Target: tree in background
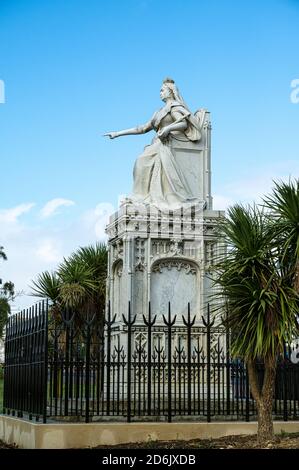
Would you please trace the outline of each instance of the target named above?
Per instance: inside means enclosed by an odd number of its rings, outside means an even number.
[[[0,338],[2,338],[5,326],[7,322],[9,314],[10,314],[11,310],[10,306],[10,302],[14,300],[15,296],[14,285],[11,281],[7,281],[2,286],[2,281],[0,278]],[[7,256],[6,255],[3,246],[0,246],[0,259],[7,260]]]
[[[2,246],[0,246],[0,259],[7,260],[7,257],[4,251],[4,247]]]
[[[101,243],[97,243],[93,246],[81,247],[69,257],[65,259],[58,267],[57,271],[51,273],[46,271],[38,275],[37,279],[32,284],[32,295],[43,298],[48,298],[52,301],[51,312],[54,318],[59,319],[63,310],[70,310],[75,312],[75,322],[79,327],[85,319],[89,319],[95,314],[97,323],[103,328],[105,301],[107,266],[107,248],[105,244]]]

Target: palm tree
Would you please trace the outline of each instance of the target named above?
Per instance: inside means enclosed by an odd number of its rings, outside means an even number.
[[[297,293],[299,293],[299,179],[287,183],[281,182],[274,182],[275,186],[271,195],[264,198],[265,206],[271,211],[270,214],[273,225],[272,229],[277,241],[277,246],[280,247],[280,262],[289,272],[292,284]]]
[[[74,310],[76,314],[75,320],[78,325],[88,313],[96,314],[96,318],[103,324],[102,320],[105,303],[105,293],[107,266],[107,249],[104,244],[98,243],[94,246],[82,247],[61,263],[55,273],[44,272],[39,275],[37,280],[33,281],[31,289],[32,295],[44,298],[48,298],[52,301],[56,314],[60,314],[63,308]]]
[[[61,315],[61,305],[60,290],[61,282],[56,272],[45,271],[39,274],[36,280],[32,281],[31,292],[31,296],[39,297],[45,299],[49,299],[51,303],[50,308],[50,313],[54,319],[58,320]]]
[[[298,328],[296,313],[298,306],[298,298],[295,291],[289,284],[289,277],[285,273],[277,259],[277,252],[273,236],[272,225],[262,211],[255,206],[246,208],[240,205],[235,205],[228,210],[228,216],[220,225],[220,232],[228,251],[218,260],[216,268],[216,283],[219,287],[219,298],[227,300],[228,309],[225,324],[231,331],[231,350],[232,356],[242,358],[246,363],[251,391],[257,405],[258,417],[258,440],[272,439],[273,435],[272,406],[274,391],[277,359],[284,349],[284,344],[290,342]],[[257,371],[257,361],[264,361],[264,376],[262,386],[259,382]]]
[[[69,259],[71,264],[82,266],[90,270],[91,291],[89,292],[88,301],[86,298],[86,304],[88,303],[90,309],[97,313],[97,316],[101,324],[105,318],[103,313],[105,308],[106,288],[107,267],[108,257],[106,244],[101,243],[95,243],[97,244],[79,248]]]
[[[91,352],[98,355],[102,348],[98,338],[103,335],[104,323],[104,315],[107,267],[107,250],[106,245],[98,243],[94,246],[82,247],[62,262],[55,273],[44,272],[39,275],[36,280],[32,282],[31,293],[35,296],[50,299],[52,304],[49,311],[54,321],[55,327],[62,323],[62,314],[72,314],[74,311],[74,326],[79,333],[78,338],[81,338],[84,333],[82,327],[84,320],[90,320],[94,317],[94,327],[92,330]],[[66,347],[66,329],[62,328],[59,333],[58,342],[58,346],[63,352]],[[59,397],[60,382],[63,372],[61,368],[58,368],[57,376],[58,382],[56,393]]]

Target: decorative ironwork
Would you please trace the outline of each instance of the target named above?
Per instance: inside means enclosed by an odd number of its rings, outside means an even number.
[[[183,316],[182,322],[173,315],[169,303],[167,317],[163,316],[164,323],[152,314],[150,303],[147,316],[143,315],[143,325],[136,324],[136,315],[128,307],[128,315],[123,317],[126,341],[121,344],[116,317],[109,308],[104,331],[100,329],[95,312],[89,311],[79,317],[76,311],[64,310],[60,318],[52,316],[52,310],[45,301],[34,307],[11,316],[6,329],[4,383],[4,413],[20,417],[39,420],[71,418],[84,421],[109,419],[118,420],[168,420],[192,418],[209,422],[217,419],[234,420],[247,420],[256,419],[256,405],[250,392],[246,367],[243,362],[230,356],[230,333],[215,325],[208,308],[202,327],[196,324],[196,316],[192,315],[188,304],[187,315]],[[273,411],[274,419],[299,419],[299,364],[290,362],[291,348],[278,363]],[[260,381],[263,376],[263,366],[259,365]]]

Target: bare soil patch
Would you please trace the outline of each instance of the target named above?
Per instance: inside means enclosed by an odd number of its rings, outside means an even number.
[[[15,445],[7,444],[4,442],[0,440],[0,449],[15,449],[18,447]]]
[[[181,440],[171,441],[154,441],[134,443],[116,445],[114,446],[97,446],[98,449],[153,449],[299,449],[299,433],[293,433],[289,434],[284,434],[276,435],[272,441],[265,442],[262,446],[258,441],[255,435],[247,435],[227,436],[216,439],[196,439],[188,441]],[[7,444],[0,440],[0,449],[17,449],[16,445]]]
[[[255,435],[247,435],[227,436],[216,439],[196,439],[188,441],[179,440],[173,441],[154,441],[115,445],[117,446],[99,446],[95,448],[108,448],[113,449],[117,448],[128,449],[148,449],[152,448],[169,449],[299,449],[299,433],[293,433],[291,434],[286,434],[276,435],[272,441],[265,442],[262,446],[258,441]]]

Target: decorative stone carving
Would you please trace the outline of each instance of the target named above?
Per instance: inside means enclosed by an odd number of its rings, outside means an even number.
[[[145,258],[145,251],[144,240],[140,239],[141,238],[136,238],[135,241],[135,271],[144,271],[145,267],[146,267]]]
[[[154,240],[152,243],[152,255],[153,257],[166,255],[164,256],[182,256],[184,253],[184,244],[182,240],[180,239],[172,239],[168,241],[164,240]]]
[[[120,266],[116,269],[116,275],[119,277],[121,277],[123,273],[123,267],[122,265]]]
[[[163,261],[156,263],[155,264],[152,269],[153,272],[158,272],[162,273],[163,269],[166,269],[171,270],[172,268],[176,268],[180,272],[183,268],[186,272],[186,274],[191,274],[196,275],[197,270],[196,269],[191,263],[184,261],[174,260],[171,260],[167,261]]]
[[[147,341],[147,336],[146,332],[136,332],[134,336],[134,349],[136,349],[136,347],[141,349],[144,350],[146,349]]]
[[[171,242],[170,250],[173,256],[180,255],[184,254],[183,253],[183,241],[180,239],[172,239]]]
[[[111,303],[113,315],[116,314],[119,316],[123,313],[122,299],[123,281],[123,263],[121,259],[114,264],[113,271],[113,283],[112,288]]]
[[[205,246],[205,264],[206,268],[209,268],[214,265],[215,261],[215,249],[216,245],[214,241],[206,241]]]
[[[113,258],[114,260],[121,259],[123,256],[123,240],[119,239],[116,243],[112,245],[113,249]]]

